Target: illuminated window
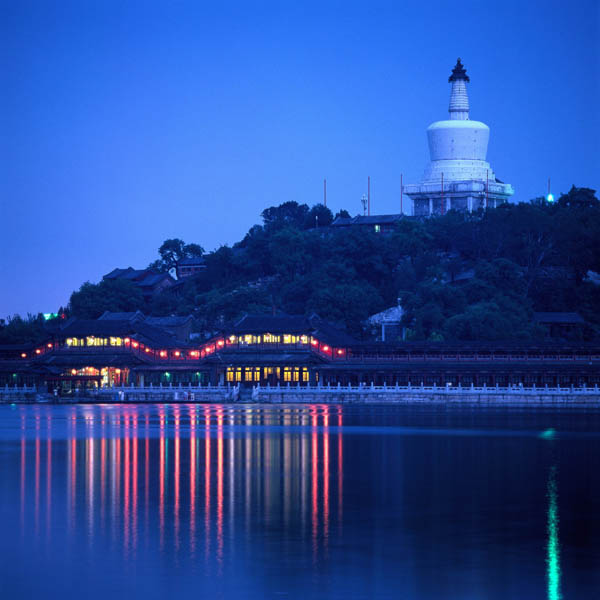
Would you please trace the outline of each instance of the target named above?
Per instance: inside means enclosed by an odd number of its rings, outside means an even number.
[[[236,369],[235,378],[236,382],[240,382],[242,380],[242,376],[241,367],[239,367]]]
[[[293,373],[293,380],[294,382],[298,382],[299,380],[299,368],[297,367],[295,367]]]
[[[233,382],[235,377],[233,368],[229,367],[227,369],[226,378],[228,382]]]
[[[376,233],[380,233],[381,229],[381,226],[377,224],[374,227]]]
[[[254,370],[254,381],[256,382],[260,381],[260,367],[256,367]]]
[[[309,373],[307,368],[303,368],[302,373],[302,381],[305,382],[309,382]]]
[[[253,379],[253,372],[252,368],[246,367],[244,370],[244,381],[249,382],[251,382]]]
[[[289,367],[284,367],[284,382],[290,382],[292,378],[291,368]]]
[[[123,345],[123,341],[122,338],[118,337],[110,337],[110,345],[113,346],[121,346]]]

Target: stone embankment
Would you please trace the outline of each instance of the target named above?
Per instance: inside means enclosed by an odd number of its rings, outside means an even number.
[[[77,393],[67,396],[62,396],[38,392],[34,387],[14,388],[0,388],[0,403],[157,403],[188,402],[211,403],[319,404],[332,403],[355,404],[423,404],[523,406],[561,406],[600,407],[600,391],[597,387],[543,388],[515,386],[502,388],[498,387],[377,386],[371,385],[349,386],[255,386],[251,388],[244,388],[220,385],[203,387],[193,386],[185,387],[163,386],[103,388],[82,394]]]

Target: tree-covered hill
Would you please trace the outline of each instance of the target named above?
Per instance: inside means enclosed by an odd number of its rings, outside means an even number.
[[[580,334],[591,338],[600,328],[600,287],[589,280],[588,272],[600,272],[600,203],[591,189],[574,187],[552,205],[539,198],[529,203],[506,204],[479,214],[452,213],[424,220],[403,218],[392,233],[384,235],[368,228],[330,228],[333,216],[322,204],[310,207],[289,202],[262,211],[263,224],[253,226],[239,243],[204,254],[205,270],[158,296],[147,305],[132,286],[114,282],[86,283],[72,295],[67,312],[76,316],[97,317],[105,310],[141,310],[148,314],[194,314],[198,331],[209,332],[244,313],[280,311],[293,314],[316,312],[322,317],[344,325],[351,334],[365,339],[370,333],[364,322],[372,314],[401,302],[405,323],[410,339],[455,340],[531,339],[545,335],[532,321],[533,311],[577,311],[589,324]],[[151,265],[154,269],[171,270],[182,257],[203,255],[202,246],[168,239],[159,251],[160,259]],[[0,330],[0,340],[6,340],[11,325]]]

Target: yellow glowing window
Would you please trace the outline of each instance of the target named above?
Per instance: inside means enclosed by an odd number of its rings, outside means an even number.
[[[308,337],[309,336],[303,335],[299,337],[302,344],[307,344],[308,342]]]
[[[234,380],[234,372],[232,368],[227,368],[227,381],[229,382],[233,382]]]
[[[254,381],[260,381],[260,369],[259,367],[254,369]]]
[[[307,369],[305,368],[303,368],[302,375],[302,381],[305,382],[309,382],[309,373]]]
[[[297,368],[294,368],[293,376],[293,380],[294,382],[298,382],[299,380],[299,368],[295,367]]]
[[[292,336],[288,334],[285,334],[283,337],[283,342],[284,344],[288,344],[292,343]]]
[[[240,382],[242,379],[242,375],[241,368],[237,368],[236,370],[235,377],[236,382]]]
[[[284,370],[284,382],[290,382],[292,378],[291,368],[289,367],[285,367]]]

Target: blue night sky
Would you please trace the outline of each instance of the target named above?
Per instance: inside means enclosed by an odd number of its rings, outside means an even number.
[[[555,195],[575,185],[600,188],[600,48],[600,4],[597,0],[411,3],[237,3],[82,1],[0,1],[1,168],[0,315],[57,310],[86,279],[95,282],[115,267],[143,267],[157,257],[157,248],[165,238],[178,237],[210,249],[239,240],[267,206],[291,200],[312,204],[322,201],[323,178],[327,177],[329,206],[334,212],[344,207],[356,215],[370,174],[374,213],[399,212],[401,172],[405,183],[418,182],[428,159],[425,127],[447,115],[450,70],[460,55],[470,76],[471,117],[485,122],[492,128],[488,157],[498,177],[514,185],[516,202],[544,194],[549,175]]]

